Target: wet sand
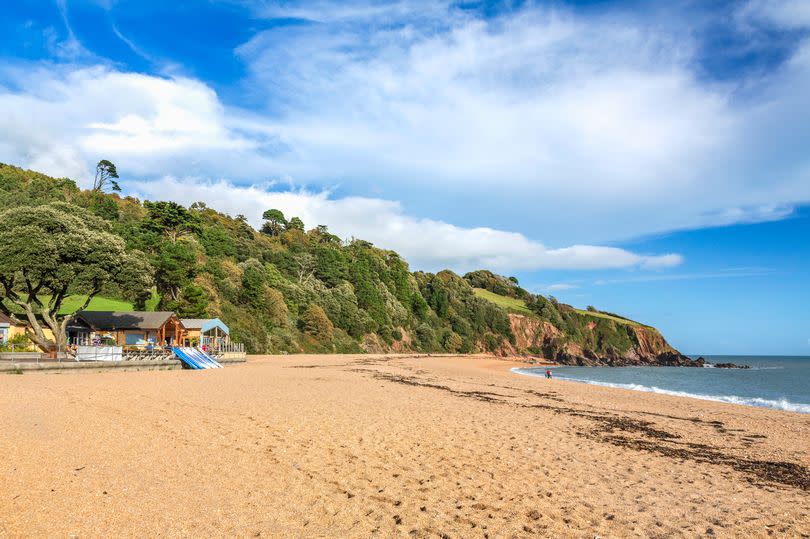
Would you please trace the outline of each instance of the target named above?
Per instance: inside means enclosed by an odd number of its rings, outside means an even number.
[[[248,363],[210,371],[167,371],[0,375],[0,536],[82,536],[459,537],[698,537],[810,537],[810,415],[785,412],[521,376],[509,372],[510,363],[482,357],[290,356],[250,358]]]

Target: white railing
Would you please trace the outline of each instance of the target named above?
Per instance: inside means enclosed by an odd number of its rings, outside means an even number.
[[[98,350],[98,356],[104,355],[101,350],[111,345],[93,339],[83,338],[69,339],[66,349],[61,349],[57,351],[56,357],[49,360],[47,353],[43,353],[30,345],[25,346],[12,344],[7,345],[8,351],[0,351],[0,358],[8,360],[19,359],[30,361],[55,361],[60,362],[65,359],[78,361],[77,352],[82,346],[84,356],[91,354],[93,350]],[[174,357],[172,346],[159,346],[152,344],[140,344],[121,346],[123,360],[166,360]],[[243,343],[231,343],[224,344],[211,344],[197,345],[193,347],[216,357],[221,357],[226,354],[245,354],[245,347]]]
[[[226,344],[205,344],[202,346],[197,346],[193,347],[202,350],[204,345],[204,351],[218,353],[244,353],[245,349],[243,343],[228,343]]]

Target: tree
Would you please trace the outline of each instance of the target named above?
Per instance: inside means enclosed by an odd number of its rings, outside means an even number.
[[[142,252],[126,252],[123,239],[111,233],[107,223],[84,209],[64,203],[52,203],[47,205],[15,207],[0,213],[0,311],[18,322],[22,319],[27,321],[26,334],[41,350],[64,349],[67,343],[66,326],[77,312],[83,310],[105,285],[113,284],[124,290],[144,291],[152,285],[149,267]],[[86,295],[86,300],[73,312],[61,312],[64,300],[70,294]],[[53,340],[45,335],[45,328],[51,329]]]
[[[266,322],[271,325],[277,327],[283,327],[287,325],[288,308],[285,303],[283,294],[277,290],[264,285],[263,290],[263,297],[260,306],[261,310],[260,313]]]
[[[305,226],[303,222],[300,218],[296,217],[292,217],[288,222],[286,226],[286,230],[299,230],[303,232],[305,228]]]
[[[213,257],[236,256],[237,252],[233,239],[223,225],[218,223],[205,228],[200,235],[200,242],[203,246],[207,255]]]
[[[177,312],[178,316],[182,318],[208,318],[207,310],[209,301],[208,297],[204,289],[200,286],[192,282],[186,285],[182,290],[179,300],[172,306],[172,310]]]
[[[454,332],[450,331],[446,335],[444,341],[444,348],[449,352],[453,353],[458,352],[461,348],[463,344],[462,338]]]
[[[261,307],[266,279],[266,271],[262,264],[256,259],[250,259],[239,265],[242,270],[242,283],[241,300],[255,308]]]
[[[281,211],[277,209],[269,209],[264,212],[262,216],[265,222],[262,228],[262,232],[271,236],[279,236],[284,230],[287,224],[287,221]]]
[[[319,243],[323,243],[330,244],[336,246],[340,246],[342,242],[339,237],[335,235],[330,233],[326,225],[317,225],[310,233],[315,235],[318,239]]]
[[[153,262],[155,269],[155,279],[158,290],[164,298],[164,306],[167,302],[179,300],[181,290],[195,277],[197,269],[197,254],[188,242],[171,243],[163,241],[159,251]]]
[[[315,276],[329,286],[334,287],[347,278],[349,266],[348,257],[339,249],[320,245],[316,245],[314,249],[315,265],[314,270]]]
[[[93,191],[99,192],[103,192],[108,184],[112,189],[113,191],[120,192],[121,188],[116,180],[119,178],[116,167],[110,160],[100,160],[97,165],[94,180]]]
[[[313,276],[315,269],[316,258],[313,255],[305,252],[294,254],[293,259],[295,263],[299,283],[303,283],[310,280]]]
[[[115,199],[100,192],[90,192],[90,200],[86,207],[92,211],[96,215],[108,221],[116,221],[119,217],[119,208]]]
[[[310,335],[320,341],[328,341],[333,337],[334,327],[322,308],[315,304],[310,304],[302,315],[301,318],[304,333]]]
[[[179,238],[197,231],[199,227],[196,215],[191,213],[183,206],[174,202],[168,202],[164,201],[156,202],[145,201],[144,206],[148,212],[147,219],[144,225],[147,229],[163,234],[169,238],[172,243],[176,243]]]

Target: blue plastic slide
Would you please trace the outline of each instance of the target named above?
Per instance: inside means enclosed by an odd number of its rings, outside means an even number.
[[[197,370],[201,369],[222,368],[222,365],[209,355],[202,351],[194,348],[182,347],[174,347],[172,350],[177,357],[191,368]]]
[[[199,349],[193,348],[189,348],[189,353],[199,362],[209,366],[206,368],[223,368],[223,366],[219,363],[211,356],[205,352]]]

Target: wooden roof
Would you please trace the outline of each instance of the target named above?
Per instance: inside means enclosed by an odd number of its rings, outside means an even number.
[[[165,325],[168,321],[174,317],[178,320],[173,312],[151,312],[143,311],[121,312],[99,311],[82,311],[75,316],[82,320],[95,330],[133,330],[150,329],[155,330],[160,328]]]
[[[229,334],[229,328],[219,318],[205,319],[184,319],[180,319],[184,328],[199,330],[204,333],[209,331],[217,327],[225,334]]]

